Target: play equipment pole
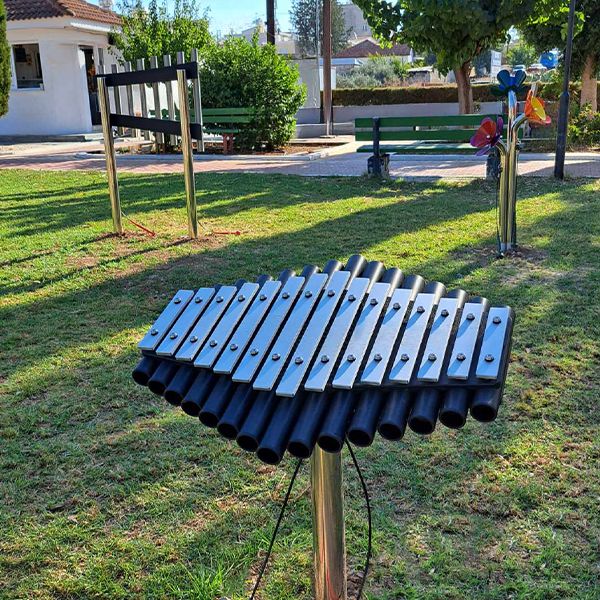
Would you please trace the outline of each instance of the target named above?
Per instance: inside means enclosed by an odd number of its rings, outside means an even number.
[[[111,124],[110,123],[110,109],[108,87],[103,76],[98,79],[99,100],[105,151],[106,166],[114,232],[118,234],[123,234],[123,228],[121,216],[121,210],[114,143]]]
[[[342,480],[341,452],[333,453],[326,452],[316,445],[311,460],[311,479],[313,530],[314,574],[314,600],[347,600],[345,537]]]
[[[329,136],[332,135],[332,83],[331,79],[332,59],[332,13],[331,0],[323,0],[323,38],[322,45],[323,67],[323,108],[325,128],[325,135]]]
[[[190,115],[188,99],[187,75],[185,69],[178,69],[177,74],[181,129],[181,144],[184,166],[184,175],[186,195],[186,201],[188,220],[188,233],[191,239],[198,239],[198,233],[197,210],[195,188],[193,156],[190,127]]]

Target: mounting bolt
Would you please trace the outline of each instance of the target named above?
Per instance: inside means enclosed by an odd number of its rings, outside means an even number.
[[[503,321],[502,320],[499,316],[495,316],[493,319],[493,323],[495,324],[499,324]]]
[[[353,354],[349,354],[347,357],[347,361],[352,363],[353,362],[357,359],[356,358]]]
[[[443,317],[447,317],[449,315],[449,311],[447,309],[443,309],[441,312],[441,316]]]
[[[394,303],[392,308],[395,310],[399,310],[401,308],[401,304],[397,302]]]
[[[295,358],[295,364],[298,365],[302,364],[304,362],[302,357],[300,356],[299,356]]]
[[[469,321],[473,321],[475,319],[475,315],[472,313],[468,313],[466,317],[467,320]]]
[[[378,304],[378,300],[376,298],[372,298],[370,301],[370,305],[374,306]]]
[[[322,355],[320,359],[322,363],[325,363],[329,362],[329,357],[326,355]]]
[[[243,294],[240,294],[238,297],[238,301],[241,302],[245,301],[246,298],[245,297]]]
[[[310,291],[306,291],[305,293],[305,297],[308,298],[312,297],[313,293]]]
[[[276,354],[273,354],[271,358],[272,358],[273,361],[277,361],[281,358],[280,354],[274,353]]]
[[[265,301],[267,299],[267,295],[263,294],[261,294],[259,298],[261,302],[262,301]]]
[[[374,358],[374,361],[379,362],[383,359],[382,355],[378,353],[376,353],[373,358]]]
[[[356,299],[356,297],[352,294],[351,293],[348,297],[348,301],[350,302],[354,302]]]
[[[435,362],[437,358],[437,356],[433,353],[431,353],[430,355],[429,353],[428,360],[431,362]]]
[[[213,339],[214,340],[210,340],[209,345],[209,346],[213,348],[217,346],[217,341]]]
[[[494,356],[490,354],[487,354],[484,359],[486,363],[487,362],[490,363],[494,361]]]
[[[288,292],[283,292],[282,294],[282,298],[284,299],[288,299],[290,296]]]
[[[194,301],[195,301],[196,304],[198,304],[202,302],[202,298],[200,297],[196,297]]]
[[[420,314],[425,312],[425,308],[421,305],[419,305],[416,310],[416,312]]]
[[[222,303],[224,299],[222,296],[218,296],[216,299],[217,304],[218,303]]]
[[[154,336],[158,335],[159,331],[156,329],[152,329],[151,331],[151,335]]]
[[[175,340],[178,336],[179,335],[175,332],[174,332],[172,333],[171,333],[169,337],[170,337],[171,340]]]
[[[329,297],[333,297],[335,295],[335,291],[333,289],[329,289],[327,294]]]
[[[230,345],[230,350],[232,351],[236,351],[238,349],[238,345],[234,343]]]
[[[409,361],[409,357],[410,358],[408,354],[405,353],[400,356],[402,362],[406,362]]]
[[[191,336],[189,341],[191,342],[189,343],[196,343],[198,341],[198,337],[196,336]]]
[[[259,353],[258,349],[254,348],[253,347],[250,351],[250,355],[253,356],[259,355],[257,354]]]
[[[177,297],[174,300],[174,304],[180,304],[181,302],[181,298]]]
[[[457,360],[461,362],[465,360],[466,360],[466,355],[463,353],[458,353],[456,357]]]

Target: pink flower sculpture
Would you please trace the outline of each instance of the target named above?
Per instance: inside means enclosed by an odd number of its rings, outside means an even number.
[[[477,132],[471,137],[470,142],[472,146],[479,149],[476,154],[480,156],[485,154],[495,147],[502,137],[503,127],[503,121],[502,117],[498,117],[496,121],[487,116],[485,119],[483,119]]]

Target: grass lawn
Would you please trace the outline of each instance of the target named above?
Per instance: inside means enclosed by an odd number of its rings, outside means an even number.
[[[136,343],[176,289],[213,284],[336,258],[342,260],[356,252],[514,307],[517,311],[516,336],[504,403],[497,422],[487,426],[470,420],[463,431],[440,428],[426,439],[409,432],[401,443],[377,442],[359,454],[374,501],[374,566],[366,590],[369,599],[600,599],[600,182],[533,179],[521,180],[518,222],[522,253],[508,260],[495,260],[494,190],[483,181],[450,184],[378,183],[361,179],[325,179],[254,175],[204,175],[196,177],[203,230],[241,230],[242,236],[204,236],[199,242],[187,242],[182,176],[122,176],[123,211],[158,233],[153,239],[136,232],[119,239],[112,237],[106,183],[102,174],[5,171],[0,173],[0,599],[144,598],[211,599],[224,595],[237,600],[246,597],[267,545],[293,464],[288,458],[277,468],[268,467],[134,383],[129,374],[137,359]],[[271,600],[310,599],[311,545],[308,467],[304,465],[260,597]],[[350,580],[357,582],[366,550],[366,522],[360,488],[345,454]]]

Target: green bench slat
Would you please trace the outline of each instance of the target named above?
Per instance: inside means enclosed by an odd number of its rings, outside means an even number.
[[[212,124],[225,123],[250,123],[252,120],[252,118],[247,116],[208,116],[203,113],[203,122]]]
[[[405,140],[410,141],[429,140],[436,141],[469,141],[476,131],[476,129],[458,129],[454,130],[429,130],[409,131],[405,130],[399,131],[380,130],[380,140],[385,141],[401,141]],[[373,136],[372,131],[357,131],[355,134],[356,141],[373,141]]]
[[[233,134],[240,133],[240,129],[226,128],[206,128],[205,126],[204,131],[205,133],[218,135],[223,134]]]
[[[479,126],[481,122],[486,116],[495,119],[498,115],[470,114],[467,115],[433,116],[411,117],[380,117],[380,127],[409,127],[446,126],[450,127],[455,126]],[[355,118],[355,128],[373,128],[373,122],[372,118]]]
[[[202,112],[203,116],[240,115],[253,115],[255,111],[253,108],[245,107],[234,107],[232,108],[203,108]]]
[[[462,154],[473,154],[475,149],[469,144],[441,144],[434,143],[420,144],[397,145],[380,145],[380,153],[407,154],[451,154],[455,153]],[[373,145],[365,145],[358,148],[356,152],[365,153],[373,153]]]

